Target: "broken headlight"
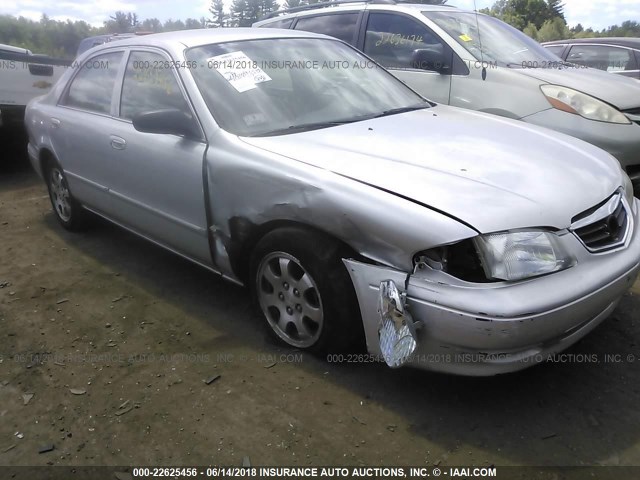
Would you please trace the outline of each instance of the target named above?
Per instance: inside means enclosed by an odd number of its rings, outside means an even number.
[[[555,234],[542,231],[519,231],[482,235],[474,239],[482,265],[488,278],[510,281],[515,281],[538,276],[566,269],[575,264],[575,259],[564,250]]]

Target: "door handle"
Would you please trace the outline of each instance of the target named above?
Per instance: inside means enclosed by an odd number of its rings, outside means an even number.
[[[53,116],[50,120],[51,126],[52,128],[56,129],[60,127],[61,123],[61,121],[57,118],[53,118]]]
[[[126,140],[120,137],[112,135],[111,138],[111,143],[110,141],[112,148],[113,148],[117,150],[124,150],[126,147]]]

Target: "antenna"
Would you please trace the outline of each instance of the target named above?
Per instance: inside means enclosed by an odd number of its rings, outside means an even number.
[[[482,42],[479,24],[478,16],[479,16],[476,3],[476,0],[474,0],[474,7],[476,19],[476,23],[478,34],[478,39],[480,47],[481,58],[482,68],[482,80],[485,81],[487,76],[487,71],[484,59],[483,47]]]

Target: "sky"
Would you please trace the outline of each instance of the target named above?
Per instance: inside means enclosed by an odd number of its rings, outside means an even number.
[[[172,0],[61,0],[52,5],[51,0],[0,0],[0,14],[8,14],[38,20],[44,12],[54,20],[83,20],[100,27],[106,19],[116,11],[134,12],[142,19],[154,17],[164,21],[170,18],[175,20],[179,19],[209,17],[210,0],[183,0],[179,2]],[[640,21],[640,0],[565,0],[565,15],[570,27],[580,23],[586,28],[591,27],[599,30],[626,20]],[[473,8],[474,4],[473,0],[449,0],[449,4],[464,8]],[[491,6],[495,0],[476,0],[477,9]],[[229,6],[232,0],[225,0],[225,5]]]

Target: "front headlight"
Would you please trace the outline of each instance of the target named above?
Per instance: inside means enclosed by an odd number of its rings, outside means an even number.
[[[542,85],[540,88],[547,99],[554,108],[570,113],[579,115],[587,119],[609,123],[624,124],[631,124],[631,122],[624,114],[602,101],[581,92],[566,87],[553,85]]]
[[[483,267],[488,278],[510,281],[515,281],[559,271],[571,267],[575,262],[574,258],[564,251],[556,235],[549,232],[537,231],[522,231],[482,235],[474,239]]]

